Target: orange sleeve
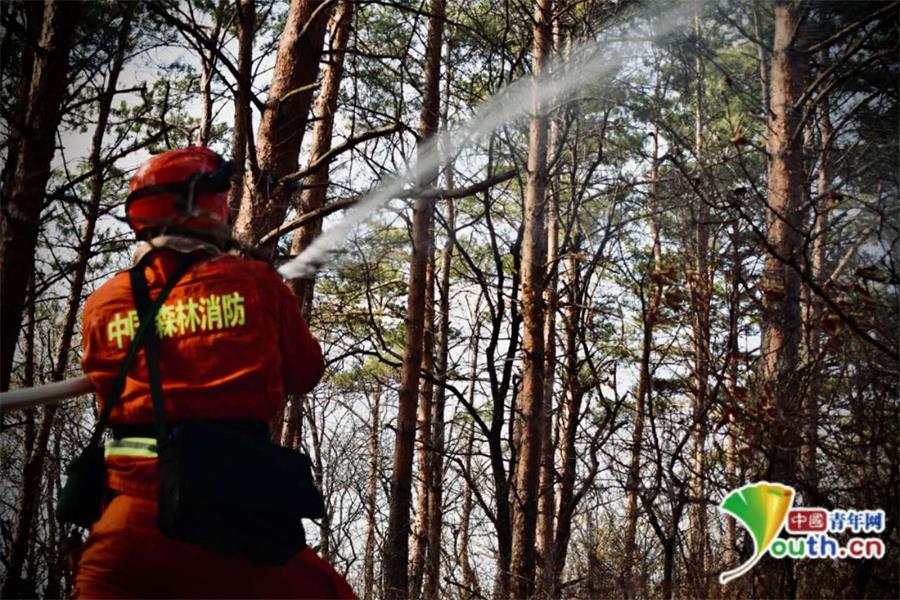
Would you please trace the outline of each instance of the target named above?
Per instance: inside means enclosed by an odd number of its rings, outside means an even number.
[[[81,363],[83,373],[90,377],[98,396],[104,397],[109,395],[110,383],[107,377],[103,377],[98,368],[98,357],[101,353],[100,346],[94,325],[93,309],[90,297],[85,304],[82,322],[82,352]]]
[[[291,394],[303,394],[312,390],[322,377],[325,366],[324,359],[319,342],[311,333],[301,314],[296,296],[291,291],[279,278],[275,283],[280,304],[280,348],[282,356],[282,376],[285,392]]]
[[[81,361],[83,373],[90,377],[96,392],[96,397],[101,408],[104,399],[111,395],[113,385],[118,373],[119,365],[125,354],[124,350],[117,353],[110,352],[108,341],[103,338],[104,332],[101,328],[97,313],[97,305],[109,295],[109,284],[94,292],[85,302],[82,321],[82,357]]]

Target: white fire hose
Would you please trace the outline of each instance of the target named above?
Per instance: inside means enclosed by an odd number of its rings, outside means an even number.
[[[54,404],[71,398],[95,392],[93,384],[87,375],[58,382],[27,388],[22,388],[0,393],[0,413],[47,404]]]

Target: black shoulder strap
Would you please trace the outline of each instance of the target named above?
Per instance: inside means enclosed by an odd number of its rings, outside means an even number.
[[[157,436],[158,443],[163,443],[167,438],[165,419],[164,402],[160,369],[157,339],[157,335],[150,335],[143,338],[143,345],[146,361]],[[152,303],[143,269],[136,269],[131,271],[132,294],[139,314],[156,314]]]
[[[121,364],[112,388],[112,392],[105,402],[97,424],[88,445],[97,445],[106,428],[111,411],[123,392],[128,372],[133,364],[144,337],[155,338],[147,333],[155,328],[155,318],[160,306],[164,303],[172,289],[186,272],[194,261],[193,257],[189,255],[183,258],[178,267],[155,300],[148,305],[137,306],[140,324],[130,344],[125,358]],[[143,271],[143,260],[130,269],[133,295],[136,273],[146,290],[146,281]]]

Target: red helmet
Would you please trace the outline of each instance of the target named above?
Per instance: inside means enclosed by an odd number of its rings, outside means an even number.
[[[234,171],[234,165],[206,147],[194,146],[170,151],[153,156],[138,169],[130,180],[130,193],[126,202],[126,220],[139,238],[145,230],[153,228],[221,235],[228,232],[229,211],[227,193],[230,187],[230,178]]]

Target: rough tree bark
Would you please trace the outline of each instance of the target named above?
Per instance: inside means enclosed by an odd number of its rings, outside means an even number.
[[[235,222],[239,210],[244,182],[244,174],[248,157],[248,143],[252,138],[251,86],[252,80],[253,44],[256,16],[255,0],[238,0],[236,7],[238,22],[238,67],[239,79],[235,96],[235,121],[232,137],[232,158],[236,167],[229,193],[229,206],[231,223]],[[255,162],[255,155],[250,159]]]
[[[299,153],[308,121],[309,109],[319,68],[319,62],[324,42],[328,5],[316,0],[291,0],[284,29],[281,35],[268,99],[262,117],[256,143],[256,155],[259,171],[253,178],[244,177],[244,190],[234,229],[235,236],[247,246],[256,247],[260,237],[283,222],[294,192],[289,186],[278,186],[279,179],[297,169]]]
[[[330,59],[322,77],[321,89],[314,108],[316,119],[308,164],[312,164],[321,159],[331,148],[332,144],[334,121],[341,81],[343,77],[344,59],[350,34],[352,29],[354,6],[354,2],[345,0],[338,5],[328,25],[331,43]],[[306,178],[298,205],[298,214],[304,214],[320,208],[324,205],[330,174],[327,162],[314,171]],[[292,239],[291,254],[296,255],[304,249],[321,233],[322,221],[319,219],[296,230]],[[314,290],[315,278],[292,280],[292,287],[306,319],[310,317]]]
[[[417,463],[415,521],[411,538],[412,549],[409,598],[416,599],[421,593],[425,564],[426,554],[430,545],[428,535],[429,509],[429,496],[433,487],[435,474],[432,468],[432,416],[434,393],[434,386],[430,378],[435,375],[434,338],[435,317],[434,302],[435,289],[434,222],[432,217],[431,228],[428,236],[431,241],[426,268],[422,371],[430,377],[421,380],[419,403],[417,412],[416,459]]]
[[[524,227],[521,270],[522,276],[523,337],[522,388],[517,402],[521,425],[513,496],[512,543],[509,594],[510,598],[530,598],[534,591],[536,526],[541,442],[544,366],[544,311],[543,292],[546,264],[545,190],[547,185],[547,153],[548,119],[538,95],[538,84],[535,79],[532,95],[532,115],[529,130],[529,147],[524,212]],[[544,71],[552,45],[551,25],[553,0],[536,0],[534,6],[532,72],[538,78]]]
[[[340,2],[328,24],[331,44],[330,60],[323,74],[320,92],[315,103],[314,112],[316,117],[308,164],[312,165],[328,153],[332,146],[334,119],[343,72],[344,58],[353,20],[353,2]],[[307,177],[297,207],[298,213],[304,214],[324,206],[330,176],[329,167],[331,161],[326,161]],[[303,397],[290,396],[285,410],[287,417],[277,422],[282,431],[276,432],[276,439],[289,440],[299,439],[299,430],[302,424]],[[315,276],[307,279],[293,279],[289,284],[298,300],[301,313],[307,323],[311,322]],[[321,232],[322,220],[318,219],[294,231],[291,244],[291,254],[296,255],[306,248]]]
[[[767,241],[779,256],[766,256],[763,280],[763,338],[761,352],[762,398],[764,409],[771,420],[769,431],[767,478],[789,484],[796,482],[797,453],[800,445],[796,425],[799,415],[797,368],[799,364],[800,323],[800,280],[795,270],[786,266],[784,260],[794,260],[800,265],[803,191],[805,183],[802,140],[799,130],[803,108],[797,104],[803,93],[808,69],[808,59],[800,44],[798,33],[803,11],[801,3],[778,1],[775,10],[775,26],[770,83],[770,104],[767,147],[769,155]]]
[[[34,54],[27,103],[13,170],[8,174],[9,184],[5,180],[2,192],[2,216],[0,220],[0,270],[3,274],[0,284],[0,328],[3,332],[0,342],[0,392],[9,389],[13,362],[24,310],[28,283],[34,267],[34,258],[46,188],[55,147],[54,141],[66,89],[68,58],[75,27],[81,12],[81,3],[48,0],[44,6],[42,28],[39,45],[42,50]]]
[[[804,13],[809,7],[801,2],[778,0],[775,7],[775,22],[770,81],[770,109],[768,113],[768,199],[766,241],[772,252],[766,256],[762,285],[762,334],[760,365],[760,401],[765,425],[761,447],[765,453],[765,468],[762,476],[767,480],[793,485],[799,484],[797,470],[802,428],[796,426],[800,421],[799,350],[802,333],[800,311],[800,276],[786,261],[802,264],[802,209],[806,179],[804,171],[802,124],[803,106],[799,102],[803,94],[808,73],[808,57],[803,47],[805,37],[801,29]],[[791,594],[795,589],[794,575],[788,563],[765,565],[754,578],[761,586],[760,594],[772,596]]]
[[[405,598],[409,589],[408,571],[409,549],[408,543],[410,514],[412,467],[415,436],[415,424],[422,356],[425,311],[425,273],[432,243],[430,238],[433,204],[430,199],[418,198],[414,202],[412,240],[413,245],[410,268],[407,304],[407,322],[403,364],[398,395],[398,411],[392,475],[388,529],[384,552],[384,593],[386,598]],[[425,81],[420,127],[420,152],[437,131],[440,117],[440,64],[445,8],[445,0],[432,0],[426,46]],[[432,185],[438,173],[434,170],[422,175],[417,183],[423,188]]]

